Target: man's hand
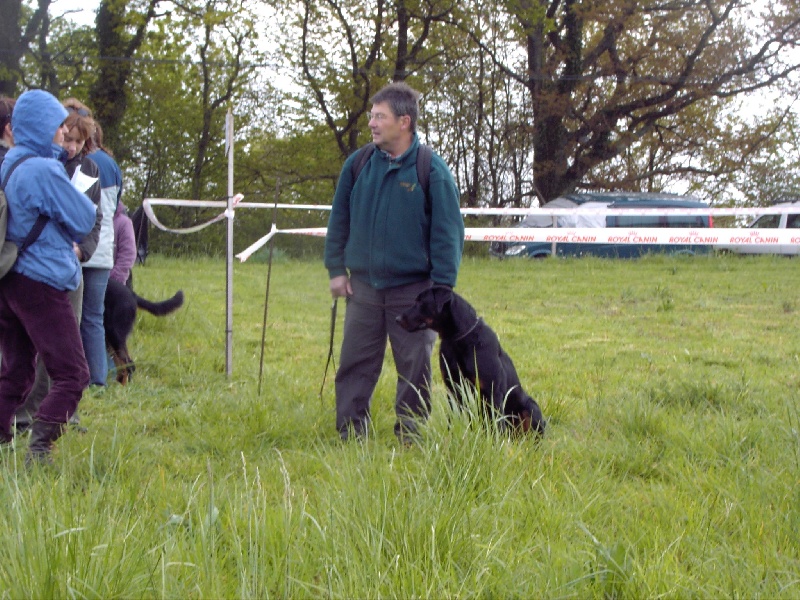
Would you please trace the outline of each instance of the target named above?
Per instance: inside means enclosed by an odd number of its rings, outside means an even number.
[[[329,285],[332,297],[345,297],[352,296],[353,292],[348,275],[332,277]]]

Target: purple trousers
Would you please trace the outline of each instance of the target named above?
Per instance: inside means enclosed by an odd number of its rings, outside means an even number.
[[[0,438],[9,438],[16,409],[22,404],[34,381],[36,356],[40,355],[51,381],[51,387],[33,418],[52,423],[66,423],[77,407],[83,391],[89,384],[89,372],[83,350],[79,328],[66,291],[62,291],[12,271],[0,281],[0,347],[2,354],[0,369]]]

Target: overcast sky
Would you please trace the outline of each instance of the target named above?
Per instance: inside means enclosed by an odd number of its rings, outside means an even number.
[[[99,4],[99,0],[54,0],[51,4],[50,13],[53,17],[64,14],[70,11],[69,18],[77,23],[81,25],[93,25],[95,18],[95,12]]]

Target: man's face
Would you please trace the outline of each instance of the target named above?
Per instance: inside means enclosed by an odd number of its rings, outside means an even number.
[[[394,155],[392,151],[405,134],[407,134],[410,123],[410,117],[406,115],[398,117],[394,115],[388,103],[381,102],[373,105],[369,121],[369,126],[372,134],[373,140],[377,147]]]

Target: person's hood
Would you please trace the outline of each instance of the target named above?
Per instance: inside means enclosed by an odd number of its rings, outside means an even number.
[[[118,215],[127,213],[127,208],[122,201],[119,201],[116,208],[115,215],[115,216]]]
[[[43,90],[31,90],[24,93],[17,99],[12,116],[12,127],[15,145],[24,147],[34,152],[39,156],[50,158],[57,158],[63,149],[59,145],[52,143],[57,130],[67,117],[68,112],[52,94]]]

